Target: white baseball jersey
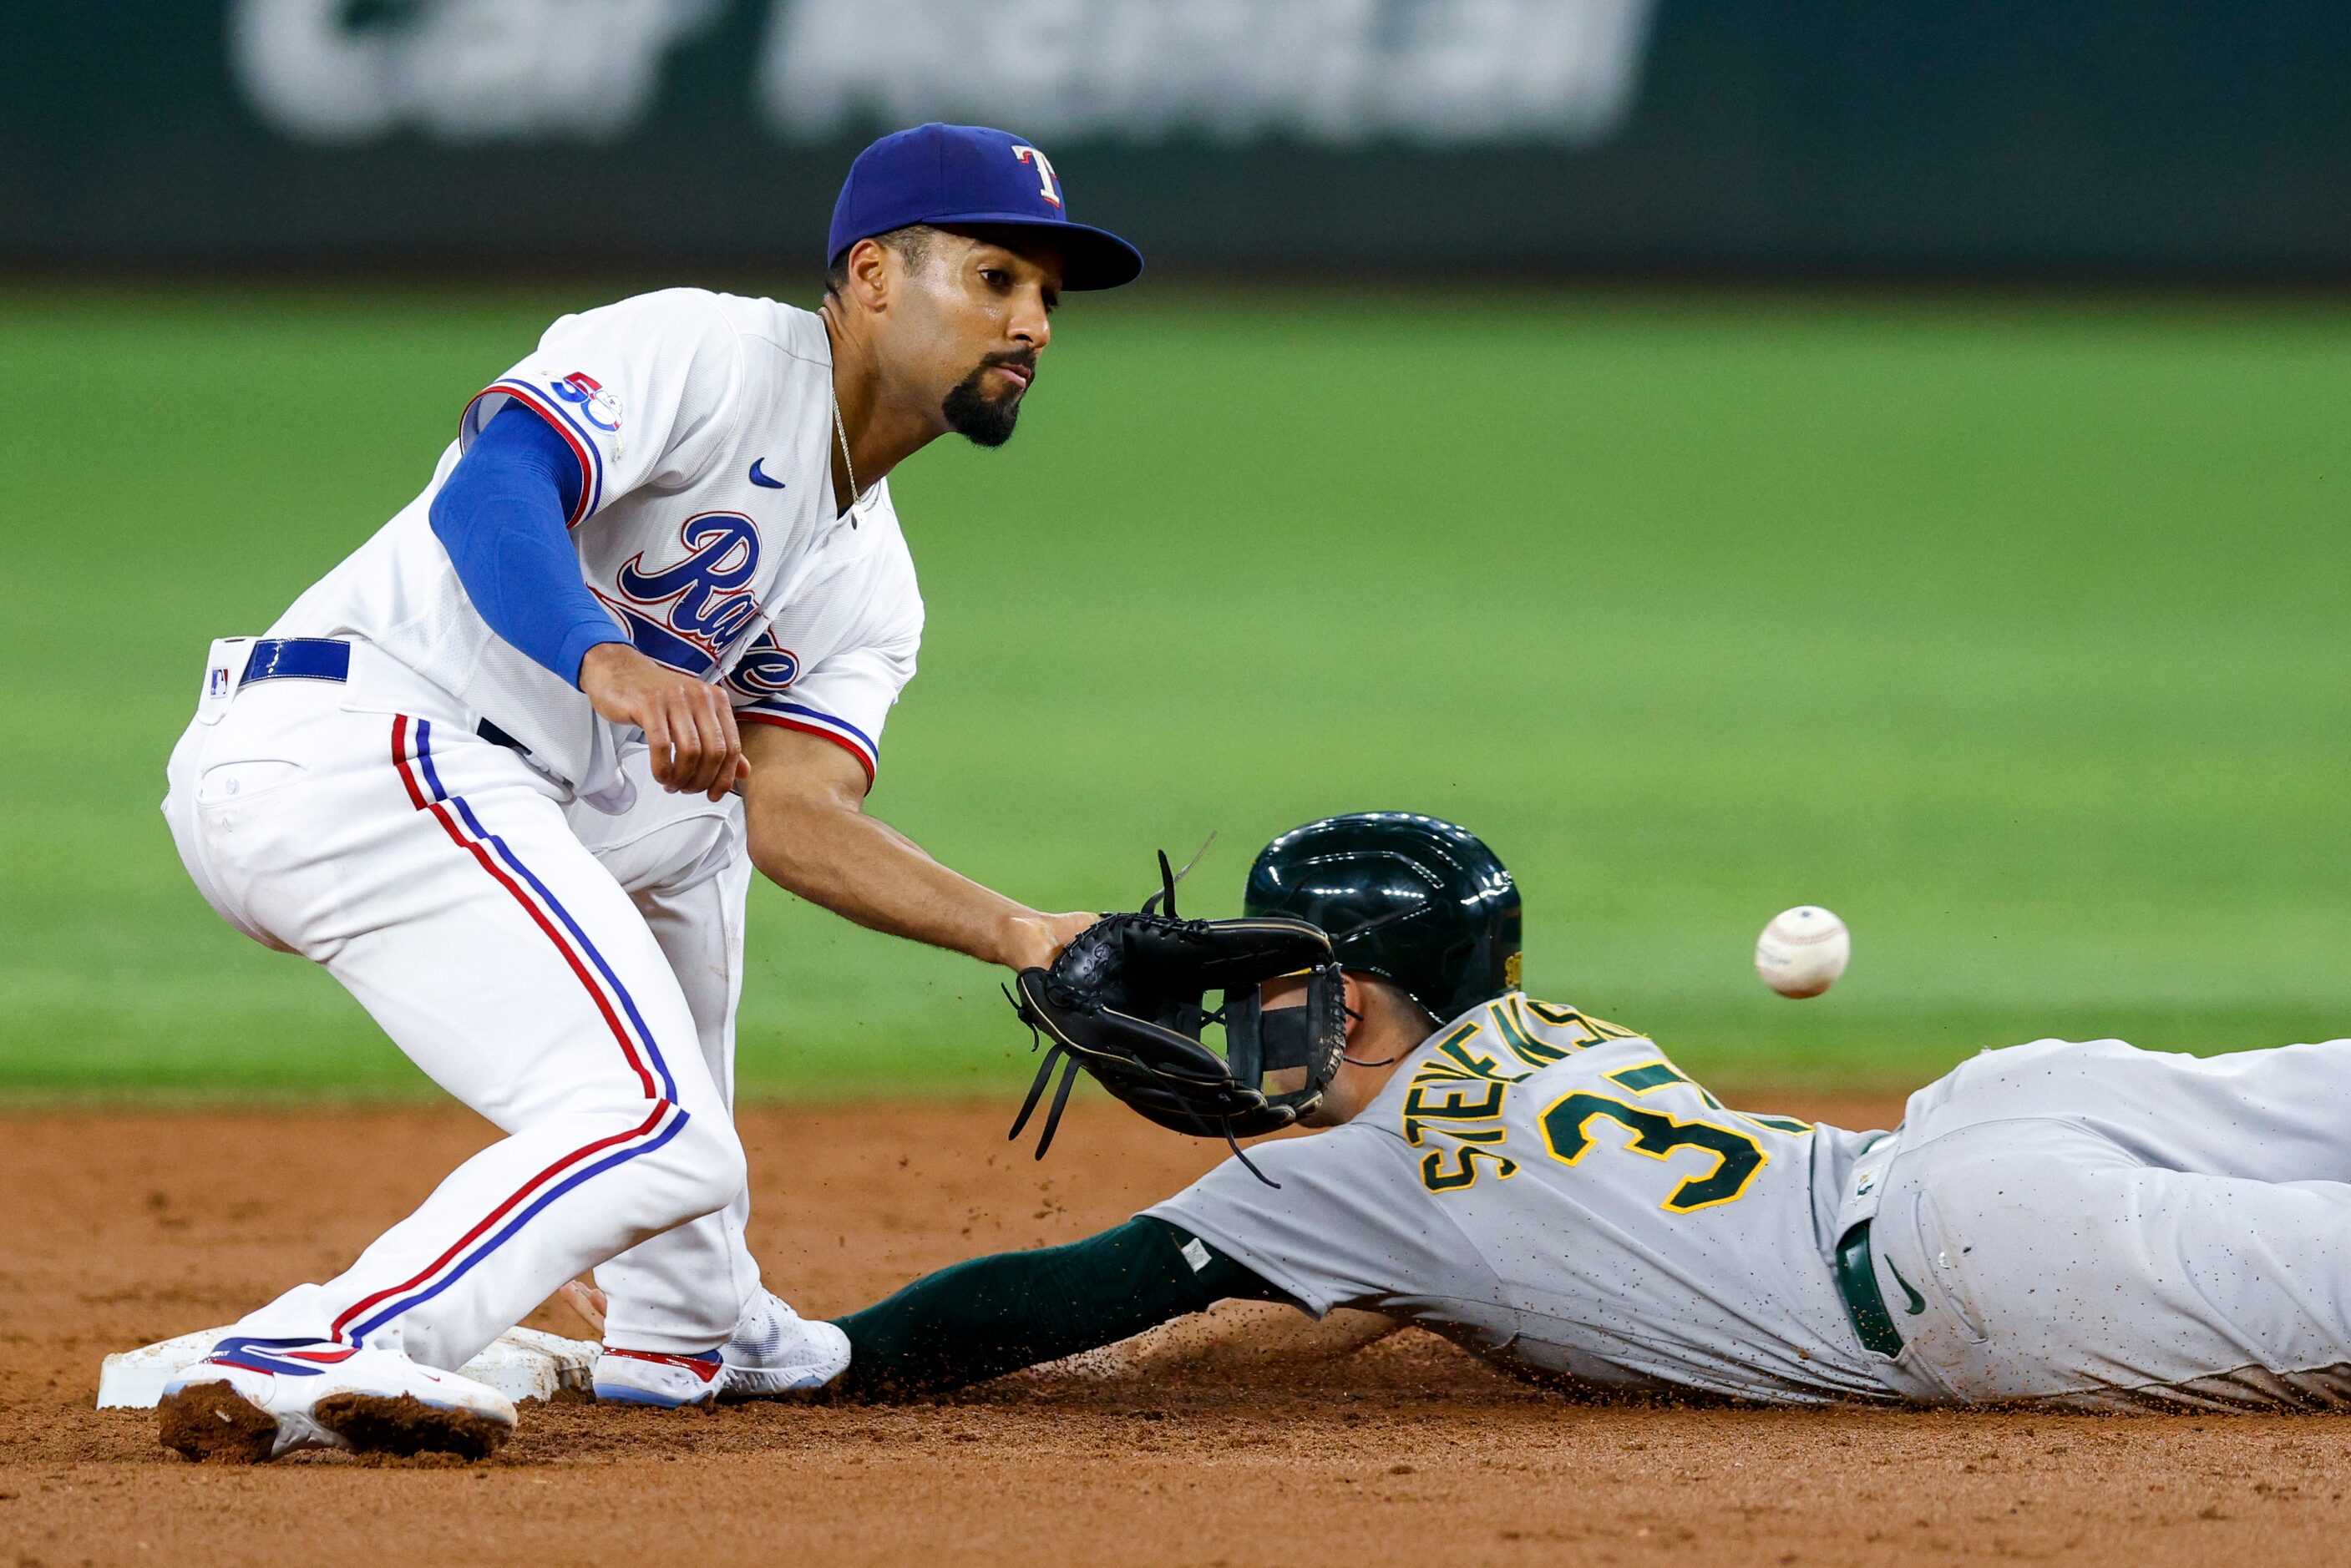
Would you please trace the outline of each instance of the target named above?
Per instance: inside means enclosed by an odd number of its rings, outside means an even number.
[[[1494,1356],[1593,1385],[1623,1388],[1693,1388],[1780,1402],[1890,1396],[1851,1329],[1829,1265],[1837,1209],[1865,1136],[1783,1117],[1733,1113],[1672,1066],[1651,1040],[1513,992],[1455,1019],[1408,1056],[1382,1094],[1348,1125],[1251,1150],[1278,1191],[1231,1160],[1150,1212],[1205,1239],[1315,1313],[1347,1304],[1409,1318]]]
[[[429,521],[429,508],[468,442],[509,401],[527,403],[559,432],[580,465],[580,497],[569,522],[586,581],[630,642],[664,665],[728,686],[739,717],[817,733],[848,749],[872,775],[885,714],[914,671],[924,615],[914,568],[883,482],[841,518],[831,479],[835,433],[830,339],[819,317],[774,301],[673,288],[558,320],[532,353],[473,399],[424,492],[283,615],[270,636],[360,638],[415,670],[528,748],[531,762],[601,809],[624,810],[634,793],[621,764],[625,734],[598,716],[584,694],[500,639],[475,609]]]
[[[1231,1160],[1151,1212],[1202,1237],[1315,1313],[1347,1304],[1411,1318],[1500,1360],[1601,1386],[1697,1389],[1782,1404],[1845,1397],[1941,1403],[2032,1400],[2076,1409],[2351,1408],[2351,1041],[2205,1058],[2052,1040],[1984,1053],[1913,1096],[1898,1132],[1865,1134],[1728,1110],[1639,1036],[1512,994],[1459,1017],[1409,1056],[1381,1096],[1345,1127],[1253,1149],[1278,1191]],[[1867,1347],[1837,1285],[1836,1244],[1866,1220],[1863,1252],[1890,1343]]]

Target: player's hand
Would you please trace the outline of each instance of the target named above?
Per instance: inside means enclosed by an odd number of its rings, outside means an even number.
[[[1068,944],[1102,917],[1094,913],[1079,911],[1052,914],[1030,913],[1013,918],[1006,938],[1004,963],[1016,971],[1032,968],[1049,968]]]
[[[724,690],[659,664],[624,642],[610,642],[592,647],[580,663],[580,687],[606,721],[637,726],[647,738],[654,779],[672,793],[700,793],[716,802],[750,774],[731,704]]]
[[[576,1279],[563,1282],[556,1294],[589,1324],[599,1340],[604,1336],[609,1302],[607,1293],[587,1282]]]

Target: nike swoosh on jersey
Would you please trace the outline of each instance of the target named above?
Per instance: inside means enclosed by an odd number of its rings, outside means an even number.
[[[1908,1303],[1904,1310],[1907,1315],[1918,1315],[1923,1314],[1926,1304],[1922,1296],[1899,1272],[1890,1260],[1886,1260],[1886,1267],[1895,1279],[1907,1299]]]
[[[762,467],[762,460],[755,459],[750,466],[748,476],[752,483],[762,487],[779,489],[786,488],[786,482],[768,476]]]

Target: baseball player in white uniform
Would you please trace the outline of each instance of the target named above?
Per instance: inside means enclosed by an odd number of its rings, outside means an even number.
[[[1142,268],[1123,240],[1069,220],[1059,178],[1038,149],[999,130],[932,124],[882,140],[856,160],[832,219],[828,293],[819,311],[681,288],[559,320],[533,351],[473,399],[423,493],[258,638],[214,644],[196,715],[171,758],[165,812],[184,863],[214,909],[249,937],[326,966],[424,1072],[504,1132],[331,1280],[299,1285],[248,1316],[165,1393],[162,1438],[192,1458],[263,1459],[303,1447],[489,1452],[514,1427],[511,1405],[454,1370],[585,1269],[611,1298],[599,1394],[665,1406],[815,1385],[839,1369],[842,1341],[767,1293],[744,1243],[745,1158],[731,1124],[733,1023],[750,867],[862,924],[1018,968],[1047,961],[1092,916],[1042,913],[956,875],[863,810],[887,712],[914,671],[924,611],[886,481],[896,463],[950,430],[989,446],[1009,438],[1061,290],[1117,286]]]
[[[1405,814],[1358,814],[1307,826],[1269,846],[1250,872],[1248,917],[1302,919],[1330,933],[1335,965],[1267,985],[1264,1015],[1311,1013],[1313,986],[1344,987],[1320,1012],[1345,1031],[1327,1081],[1293,1067],[1280,1085],[1320,1134],[1261,1145],[1115,1229],[1067,1246],[956,1264],[841,1321],[853,1347],[842,1388],[872,1396],[938,1389],[1103,1345],[1228,1297],[1287,1303],[1313,1316],[1360,1308],[1356,1327],[1302,1342],[1325,1351],[1408,1322],[1429,1327],[1511,1370],[1581,1390],[1693,1393],[1764,1402],[2031,1403],[2105,1410],[2346,1408],[2351,1388],[2351,1040],[2205,1058],[2053,1039],[1985,1053],[1912,1096],[1899,1129],[1864,1132],[1728,1109],[1641,1034],[1518,990],[1520,899],[1499,859],[1458,826]],[[1197,1099],[1204,1127],[1228,1096],[1213,1084]]]

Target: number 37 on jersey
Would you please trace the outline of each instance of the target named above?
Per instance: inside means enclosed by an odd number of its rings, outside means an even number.
[[[1422,1183],[1432,1192],[1465,1191],[1488,1175],[1504,1180],[1518,1173],[1521,1158],[1541,1157],[1570,1166],[1639,1155],[1657,1163],[1663,1210],[1688,1213],[1737,1200],[1772,1158],[1772,1145],[1812,1134],[1811,1124],[1791,1118],[1734,1113],[1655,1052],[1654,1044],[1630,1030],[1512,993],[1458,1021],[1442,1033],[1407,1084],[1400,1111],[1405,1143],[1426,1151],[1418,1163]],[[1633,1173],[1617,1169],[1610,1177],[1621,1186]]]

